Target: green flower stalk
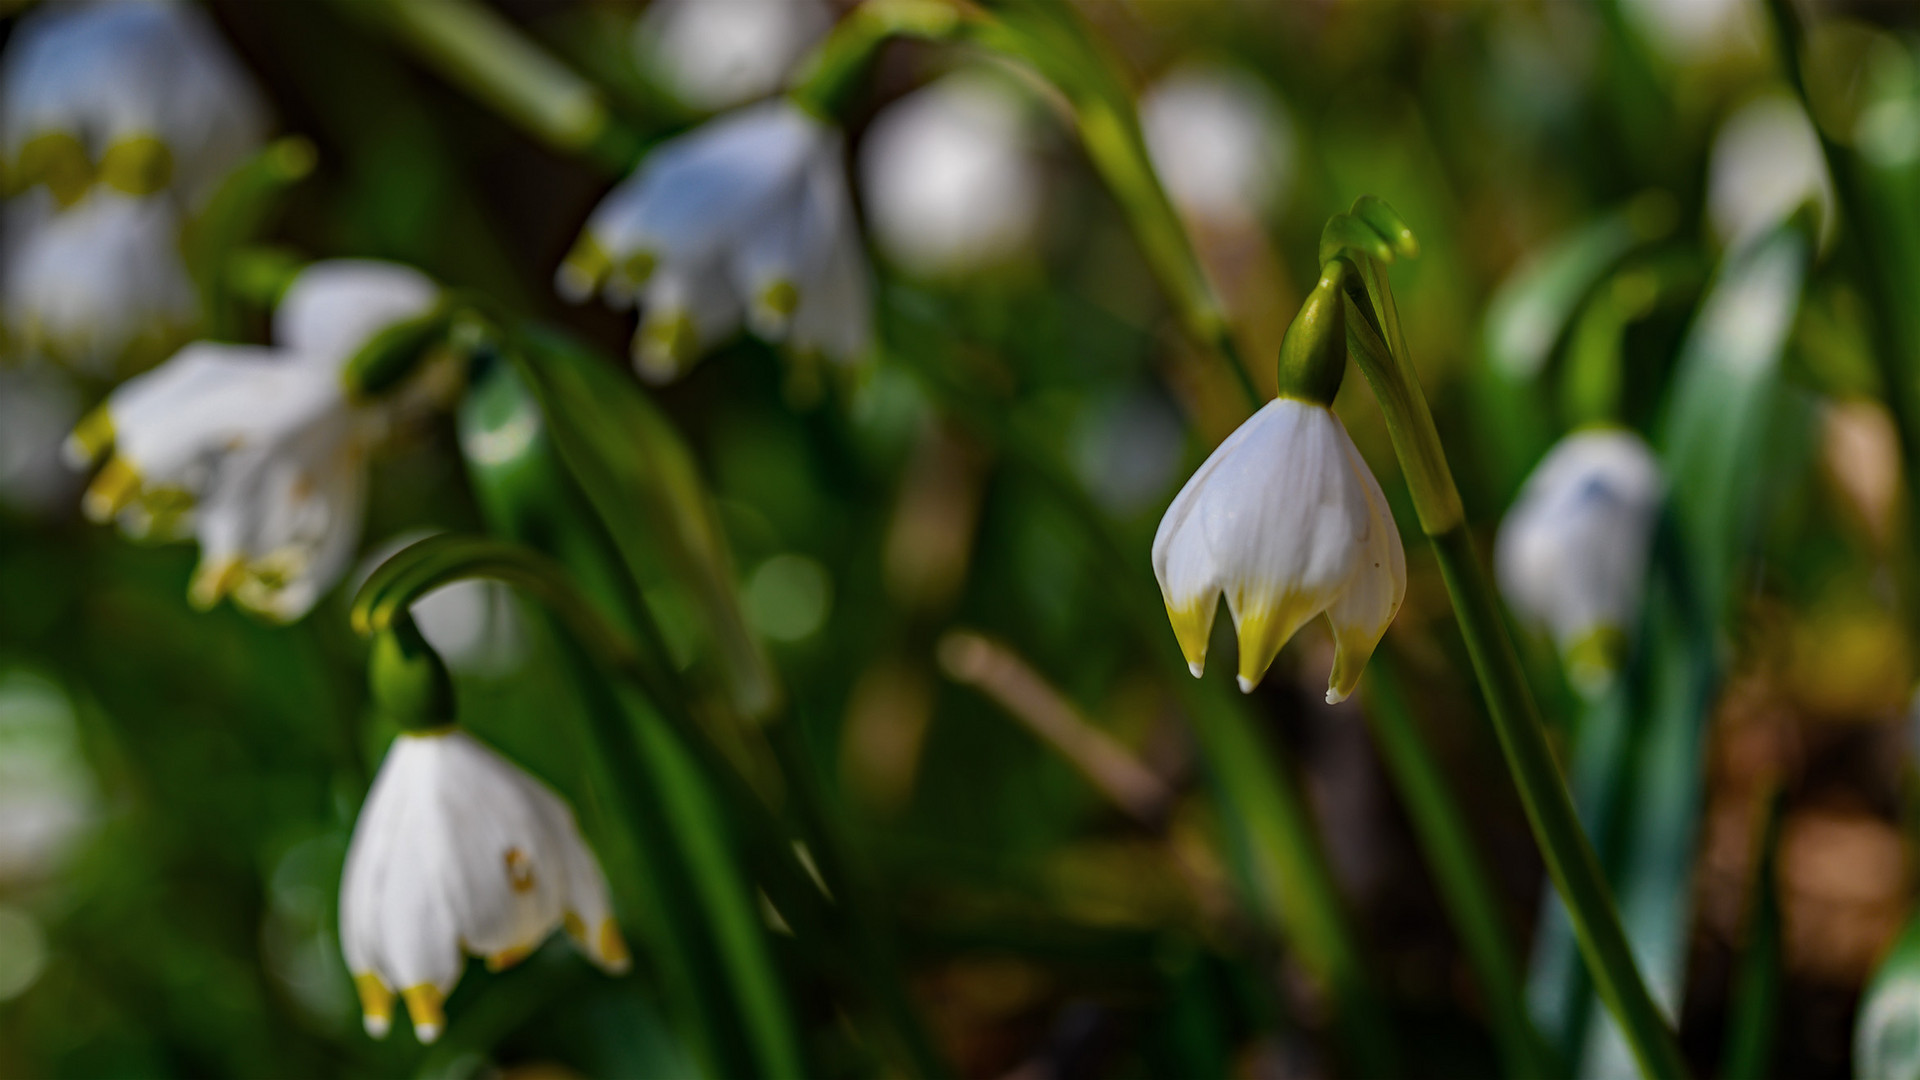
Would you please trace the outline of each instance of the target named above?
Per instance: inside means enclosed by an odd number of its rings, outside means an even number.
[[[1332,218],[1323,234],[1320,254],[1329,274],[1343,276],[1349,309],[1344,323],[1349,346],[1380,403],[1424,533],[1433,546],[1498,737],[1549,873],[1565,902],[1599,994],[1618,1021],[1644,1073],[1657,1077],[1681,1077],[1688,1072],[1672,1031],[1642,980],[1597,858],[1580,825],[1552,753],[1483,562],[1466,527],[1461,502],[1439,436],[1415,374],[1382,265],[1418,251],[1411,232],[1385,202],[1364,196],[1349,213]]]

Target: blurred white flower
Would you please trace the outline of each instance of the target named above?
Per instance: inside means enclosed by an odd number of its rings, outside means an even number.
[[[95,817],[97,797],[94,781],[80,747],[80,736],[72,701],[60,686],[30,671],[14,669],[0,673],[0,883],[36,882],[55,872]]]
[[[1765,95],[1742,106],[1723,123],[1713,142],[1709,168],[1708,215],[1716,235],[1727,247],[1736,247],[1762,234],[1809,201],[1819,206],[1822,241],[1832,230],[1836,197],[1816,132],[1799,103],[1783,95]]]
[[[1670,63],[1688,63],[1735,51],[1752,51],[1759,45],[1758,14],[1751,0],[1621,0],[1621,7],[1629,23]]]
[[[567,805],[544,784],[458,728],[399,735],[378,772],[353,832],[341,885],[340,929],[343,952],[359,993],[368,1034],[381,1038],[392,1024],[395,994],[404,999],[418,1039],[431,1043],[444,1027],[443,1003],[462,973],[463,952],[481,956],[496,970],[528,956],[556,927],[564,926],[588,957],[611,973],[626,971],[630,958],[613,915],[604,878]]]
[[[199,203],[265,137],[266,115],[257,91],[203,12],[192,6],[158,0],[46,4],[22,18],[0,63],[0,137],[12,186],[44,182],[68,203],[93,179],[127,194],[144,195],[175,185],[190,205]]]
[[[94,374],[107,374],[131,348],[154,354],[180,338],[198,318],[198,297],[179,250],[180,219],[172,204],[162,196],[136,197],[96,188],[69,209],[56,213],[38,213],[37,199],[19,200],[8,210],[7,225],[16,232],[5,246],[5,265],[0,267],[0,307],[15,349],[26,354],[44,356]]]
[[[1522,619],[1546,626],[1567,659],[1569,677],[1585,692],[1595,692],[1609,681],[1619,658],[1614,653],[1637,621],[1652,535],[1664,494],[1664,482],[1655,455],[1638,435],[1619,429],[1589,429],[1569,435],[1552,448],[1528,478],[1500,526],[1495,549],[1495,573],[1508,602]]]
[[[300,359],[339,364],[347,360],[378,333],[392,325],[419,317],[439,303],[440,288],[421,272],[405,265],[369,259],[331,259],[314,263],[301,271],[283,292],[272,319],[273,344]]]
[[[30,513],[46,513],[68,503],[78,483],[80,475],[62,460],[60,450],[64,437],[80,414],[80,397],[65,375],[49,365],[35,365],[26,367],[0,367],[0,502]]]
[[[921,275],[974,270],[1000,261],[1032,244],[1041,211],[1042,175],[1025,125],[1021,99],[1003,82],[978,73],[963,73],[946,77],[889,105],[872,121],[861,147],[861,174],[869,221],[883,251],[904,267]]]
[[[1195,676],[1201,675],[1219,597],[1224,592],[1240,642],[1238,684],[1249,693],[1294,632],[1324,611],[1336,640],[1336,658],[1327,693],[1328,703],[1343,701],[1357,685],[1361,671],[1401,604],[1406,582],[1403,546],[1383,493],[1340,420],[1323,405],[1282,397],[1268,403],[1221,444],[1186,484],[1164,515],[1153,544],[1153,564],[1175,634]]]
[[[1189,217],[1230,224],[1263,217],[1281,205],[1291,184],[1294,153],[1292,124],[1279,102],[1255,76],[1237,69],[1215,66],[1186,66],[1171,71],[1142,95],[1139,107],[1142,128],[1152,162],[1174,203]]]
[[[634,45],[643,70],[683,103],[695,109],[711,111],[735,106],[778,90],[806,51],[830,29],[834,18],[828,6],[818,0],[654,0],[636,25]]]
[[[838,360],[853,360],[866,350],[871,334],[869,283],[842,160],[842,137],[836,128],[782,99],[733,112],[657,147],[636,172],[604,198],[556,275],[556,289],[571,302],[584,302],[598,289],[615,308],[638,301],[643,311],[633,345],[635,367],[645,378],[666,382],[684,371],[700,353],[731,336],[743,320],[761,338]]]
[[[96,521],[115,519],[131,536],[165,538],[194,535],[202,553],[189,593],[195,604],[208,607],[228,595],[245,608],[284,622],[299,618],[344,572],[359,540],[369,448],[385,434],[399,405],[349,400],[342,370],[364,339],[394,320],[423,313],[439,292],[418,272],[388,264],[349,264],[361,281],[383,283],[389,297],[405,291],[418,307],[390,306],[381,311],[387,322],[360,321],[360,339],[329,333],[303,337],[303,305],[334,311],[343,325],[354,321],[354,314],[330,303],[337,289],[351,294],[358,286],[324,262],[297,277],[283,302],[296,309],[275,328],[308,345],[308,349],[193,343],[164,364],[121,385],[68,439],[69,458],[84,464],[112,452],[82,499],[85,512]]]

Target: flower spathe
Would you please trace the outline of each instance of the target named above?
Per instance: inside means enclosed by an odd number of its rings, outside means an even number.
[[[584,302],[597,291],[616,309],[639,303],[642,318],[633,343],[633,362],[643,377],[662,382],[678,376],[703,352],[733,335],[742,323],[764,340],[845,362],[865,352],[872,332],[867,266],[854,219],[838,129],[782,98],[737,110],[657,147],[638,170],[603,199],[556,275],[556,289],[567,301]]]
[[[1653,530],[1664,494],[1664,480],[1652,451],[1640,437],[1623,429],[1597,428],[1573,433],[1555,445],[1525,481],[1496,538],[1495,571],[1501,590],[1520,618],[1546,626],[1569,661],[1569,674],[1586,690],[1605,682],[1614,657],[1586,654],[1582,647],[1598,633],[1618,642],[1637,618]]]
[[[203,608],[229,596],[243,607],[279,621],[298,619],[345,572],[360,538],[369,449],[385,435],[403,401],[352,401],[341,376],[349,360],[376,332],[402,318],[423,314],[438,301],[438,289],[419,272],[390,264],[348,262],[310,266],[288,288],[274,322],[279,348],[194,342],[159,367],[122,384],[68,439],[68,456],[80,464],[110,455],[85,494],[82,507],[94,521],[114,520],[135,538],[197,538],[202,554],[188,596]]]
[[[1401,604],[1406,582],[1404,550],[1383,493],[1339,419],[1324,405],[1282,396],[1266,405],[1224,441],[1187,482],[1164,515],[1153,543],[1153,564],[1175,634],[1195,676],[1202,672],[1219,597],[1224,593],[1240,643],[1238,683],[1250,693],[1285,643],[1308,621],[1324,612],[1333,632],[1337,653],[1326,696],[1330,704],[1344,700],[1357,685],[1361,671]]]
[[[395,997],[404,1000],[419,1040],[433,1041],[445,1026],[443,1003],[460,977],[466,952],[479,956],[496,970],[520,961],[562,925],[595,963],[611,973],[627,970],[629,955],[614,919],[604,878],[567,805],[545,785],[463,731],[453,727],[403,734],[395,740],[375,779],[352,834],[341,887],[340,929],[343,952],[361,999],[367,1032],[384,1037],[393,1021]]]

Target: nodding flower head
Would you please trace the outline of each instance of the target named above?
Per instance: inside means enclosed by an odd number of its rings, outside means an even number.
[[[0,305],[15,347],[97,376],[150,363],[189,334],[198,316],[198,297],[179,250],[180,218],[166,199],[138,198],[98,188],[64,211],[53,212],[38,192],[8,208],[4,262],[0,266]]]
[[[1153,545],[1153,565],[1177,639],[1196,677],[1202,672],[1219,597],[1224,593],[1239,640],[1239,686],[1250,693],[1292,634],[1314,617],[1325,613],[1336,641],[1336,658],[1327,693],[1329,704],[1344,700],[1357,685],[1362,669],[1400,606],[1406,585],[1404,551],[1384,494],[1339,419],[1323,403],[1285,397],[1271,401],[1224,441],[1186,484],[1163,517]]]
[[[62,204],[75,203],[92,183],[138,197],[172,188],[196,205],[263,139],[266,114],[255,88],[202,12],[190,5],[165,1],[44,5],[22,19],[0,63],[0,141],[11,191],[44,184]]]
[[[1605,687],[1621,659],[1619,654],[1638,615],[1652,535],[1664,493],[1664,481],[1653,453],[1637,435],[1620,429],[1590,429],[1567,436],[1550,450],[1526,481],[1503,522],[1496,540],[1495,569],[1503,593],[1521,619],[1544,625],[1558,643],[1575,686],[1590,693]]]
[[[611,909],[605,880],[567,805],[544,784],[456,727],[400,734],[383,762],[353,831],[341,887],[340,926],[342,950],[360,996],[367,1032],[380,1038],[391,1028],[396,997],[404,1001],[418,1039],[431,1043],[445,1027],[443,1003],[460,977],[466,952],[482,957],[492,969],[509,967],[534,951],[556,927],[564,927],[584,953],[609,973],[626,971],[630,958]]]
[[[637,171],[602,201],[556,275],[556,288],[565,299],[582,303],[597,291],[617,309],[639,304],[642,318],[633,343],[633,360],[641,375],[658,382],[675,378],[703,352],[733,335],[742,323],[765,340],[845,362],[864,354],[871,337],[871,314],[866,262],[853,215],[838,130],[789,101],[776,100],[738,110],[657,147]]]
[[[79,465],[107,458],[83,498],[83,509],[96,521],[116,520],[129,535],[164,539],[194,536],[202,554],[188,594],[201,607],[230,596],[243,607],[283,622],[298,618],[344,573],[359,542],[369,450],[388,431],[398,404],[393,400],[360,401],[349,395],[341,374],[367,337],[407,315],[418,315],[438,301],[438,290],[415,270],[382,264],[322,265],[307,269],[289,288],[274,327],[282,348],[194,342],[156,369],[123,383],[67,440],[68,457]],[[347,303],[358,292],[362,304]]]

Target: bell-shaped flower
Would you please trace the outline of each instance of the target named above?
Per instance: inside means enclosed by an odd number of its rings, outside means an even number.
[[[653,0],[635,27],[634,44],[641,71],[682,103],[694,109],[709,111],[736,106],[777,91],[810,48],[833,27],[834,11],[820,0]]]
[[[179,250],[180,219],[172,204],[162,197],[134,197],[96,188],[70,209],[50,213],[35,192],[8,207],[4,262],[0,264],[0,306],[13,352],[56,360],[78,370],[104,376],[124,361],[126,367],[140,367],[158,357],[187,334],[199,315],[198,297]]]
[[[1654,454],[1636,434],[1620,429],[1589,429],[1569,435],[1554,446],[1530,475],[1501,525],[1495,547],[1496,577],[1508,602],[1522,619],[1545,626],[1567,659],[1569,677],[1585,692],[1603,687],[1617,663],[1619,648],[1638,616],[1652,535],[1664,494],[1664,481]]]
[[[1139,108],[1143,135],[1154,167],[1174,202],[1186,216],[1199,221],[1238,226],[1264,217],[1284,199],[1292,179],[1294,153],[1292,125],[1278,100],[1257,78],[1238,68],[1209,65],[1184,65],[1169,73],[1142,95]]]
[[[1403,546],[1383,493],[1340,420],[1324,405],[1284,396],[1270,402],[1227,438],[1188,481],[1164,515],[1152,546],[1153,565],[1177,639],[1196,677],[1202,672],[1219,597],[1224,593],[1239,640],[1239,686],[1249,693],[1293,634],[1313,617],[1325,613],[1335,639],[1336,657],[1326,697],[1330,704],[1346,699],[1403,600],[1406,578]]]
[[[458,728],[448,727],[399,735],[381,766],[353,831],[341,886],[340,929],[343,953],[360,995],[367,1032],[381,1038],[391,1027],[396,996],[404,1000],[419,1040],[430,1043],[444,1027],[443,1002],[461,976],[465,952],[480,956],[495,970],[519,962],[562,925],[592,960],[608,972],[624,972],[630,959],[612,912],[604,876],[566,804],[541,782]]]
[[[0,64],[0,135],[11,188],[44,183],[63,204],[76,201],[92,180],[127,194],[146,195],[175,186],[190,205],[200,202],[262,140],[267,122],[258,92],[202,11],[185,3],[150,1],[46,4],[21,19]]]
[[[188,346],[163,365],[121,385],[68,439],[69,458],[85,463],[112,452],[83,498],[83,508],[94,520],[117,520],[130,535],[166,539],[193,535],[201,544],[201,559],[188,595],[203,607],[229,595],[244,608],[284,622],[299,618],[346,571],[360,538],[369,451],[388,431],[401,398],[359,402],[350,395],[342,376],[347,363],[372,335],[401,318],[425,314],[438,299],[438,290],[418,272],[388,264],[321,264],[304,271],[288,289],[274,323],[282,348],[201,343]],[[366,308],[342,303],[359,292]],[[327,326],[312,317],[330,312]]]
[[[871,314],[866,262],[851,204],[838,129],[782,98],[739,110],[658,146],[638,170],[603,199],[556,275],[556,290],[570,302],[584,302],[598,290],[614,307],[641,306],[641,321],[633,343],[633,361],[643,377],[662,382],[678,376],[703,352],[733,335],[743,322],[762,339],[842,361],[864,353],[871,337]]]

